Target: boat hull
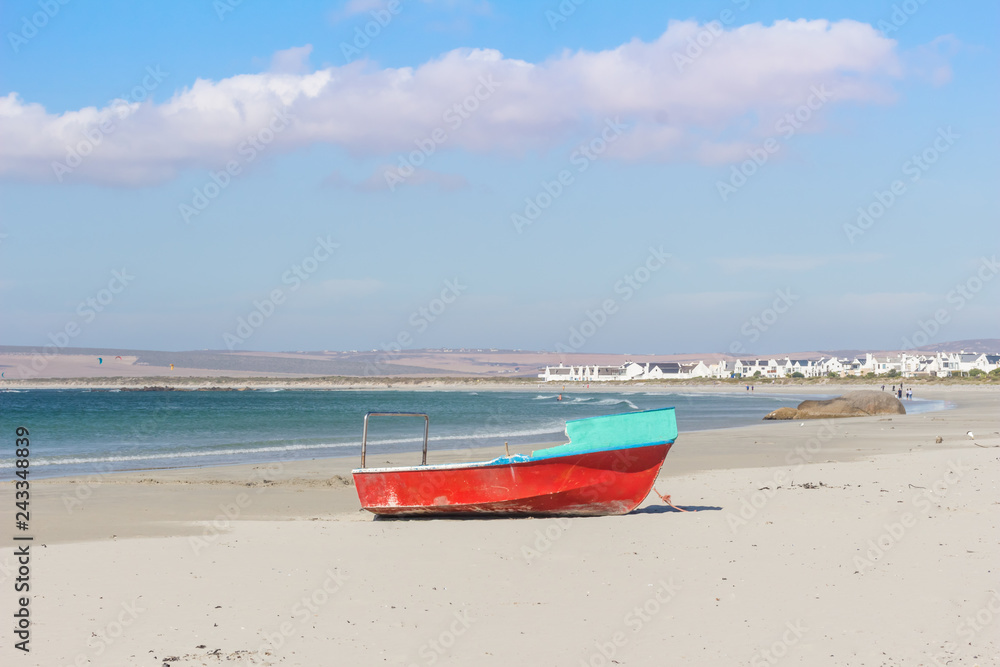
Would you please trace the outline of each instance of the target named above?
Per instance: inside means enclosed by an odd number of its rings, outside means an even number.
[[[673,441],[633,447],[589,452],[536,460],[492,462],[466,465],[459,464],[405,468],[354,470],[354,478],[362,508],[379,515],[410,516],[426,515],[457,516],[482,514],[588,516],[624,514],[636,508],[647,497]]]

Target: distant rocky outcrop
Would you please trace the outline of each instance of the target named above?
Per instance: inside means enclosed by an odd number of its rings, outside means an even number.
[[[905,408],[900,400],[888,392],[865,390],[849,392],[837,398],[826,400],[807,400],[802,402],[795,408],[785,407],[779,408],[765,416],[764,420],[817,419],[900,414],[906,414]]]

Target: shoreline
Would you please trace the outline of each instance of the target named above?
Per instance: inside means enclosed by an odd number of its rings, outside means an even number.
[[[618,392],[624,390],[668,392],[679,389],[694,391],[714,389],[724,393],[745,390],[746,385],[783,392],[798,389],[842,391],[869,389],[901,384],[922,389],[943,390],[950,388],[971,388],[1000,391],[1000,380],[987,375],[981,378],[867,377],[845,378],[733,378],[729,379],[699,378],[679,380],[641,380],[593,382],[545,382],[532,377],[502,378],[493,377],[405,376],[353,377],[349,376],[241,377],[216,375],[212,376],[122,376],[102,378],[91,377],[24,380],[7,378],[0,381],[0,392],[7,390],[80,389],[143,391],[209,391],[282,390],[459,391],[529,391],[547,388],[556,392],[565,386],[565,392],[598,391]]]
[[[243,454],[244,460],[221,463],[215,462],[204,464],[183,459],[174,464],[155,465],[136,462],[136,467],[116,467],[112,471],[100,462],[91,463],[93,469],[86,471],[48,471],[46,465],[36,472],[35,480],[42,481],[89,477],[95,475],[102,476],[137,474],[153,475],[174,470],[227,468],[249,465],[268,465],[270,458],[255,458],[253,452]],[[731,388],[727,391],[720,391],[714,387],[702,387],[700,391],[689,390],[679,392],[718,396],[759,396],[763,397],[788,396],[792,403],[809,397],[838,395],[836,387],[815,388],[811,391],[798,386],[785,387],[783,391],[770,391],[770,387],[750,395],[742,388]],[[442,447],[436,450],[439,456],[457,458],[461,460],[479,460],[496,449],[495,444],[481,447]],[[758,420],[737,426],[711,427],[683,431],[682,435],[694,433],[713,432],[724,438],[726,434],[740,429],[760,426],[771,428],[775,422],[763,421],[763,413]],[[604,386],[576,392],[565,391],[567,396],[591,393],[627,396],[634,394],[668,394],[677,393],[677,387],[662,387],[660,391],[615,391]],[[541,436],[546,442],[522,443],[514,447],[528,447],[536,449],[565,442],[564,434],[555,432]],[[305,456],[301,458],[291,458],[282,462],[287,465],[305,461],[350,460],[356,456],[352,453],[329,456]],[[916,403],[933,402],[944,403],[940,408],[923,408],[920,412],[907,414],[927,414],[953,409],[955,404],[947,398],[917,398]],[[449,389],[423,388],[427,392],[467,392],[467,389]],[[415,443],[415,449],[402,449],[395,455],[404,457],[412,451],[420,451]],[[506,391],[507,389],[493,387],[485,391]],[[910,402],[904,401],[904,406],[909,406]],[[340,389],[340,391],[353,391],[357,390]],[[84,464],[74,464],[79,468]]]
[[[976,442],[988,447],[1000,444],[1000,422],[987,429],[992,414],[1000,414],[1000,393],[966,389],[947,391],[948,396],[935,396],[932,400],[946,400],[952,407],[943,410],[887,416],[858,417],[811,421],[762,421],[749,425],[681,432],[660,474],[661,479],[716,471],[782,467],[789,452],[828,430],[836,436],[824,443],[822,462],[850,463],[873,457],[911,452],[974,448],[964,433],[973,428],[983,433]],[[115,502],[125,502],[131,490],[154,487],[165,489],[247,488],[275,496],[287,493],[325,492],[332,514],[342,515],[360,510],[350,474],[358,462],[358,453],[332,457],[319,457],[267,462],[247,462],[205,466],[189,465],[75,474],[37,479],[34,485],[49,503],[58,496],[66,506],[66,496],[79,499],[81,487],[89,500],[92,491],[114,489]],[[471,448],[431,449],[428,455],[429,464],[488,460],[503,453],[502,445]],[[384,465],[409,465],[418,449],[375,454]],[[543,442],[511,446],[511,452],[524,453],[560,442]],[[290,514],[268,510],[260,516],[290,518]],[[945,442],[934,442],[939,435]],[[144,511],[157,514],[151,507]]]

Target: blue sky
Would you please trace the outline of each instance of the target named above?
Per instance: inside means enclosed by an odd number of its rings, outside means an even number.
[[[0,344],[45,345],[69,329],[72,346],[178,349],[298,350],[383,348],[402,338],[405,347],[487,347],[633,353],[740,352],[902,347],[904,340],[925,343],[998,335],[997,224],[997,6],[992,3],[703,3],[581,3],[565,17],[558,4],[447,1],[303,3],[290,7],[246,0],[225,11],[223,3],[87,4],[7,1],[0,10]],[[89,153],[71,165],[73,147]]]

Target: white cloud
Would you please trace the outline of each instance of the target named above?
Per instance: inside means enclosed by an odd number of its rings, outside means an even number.
[[[853,21],[798,20],[746,25],[724,32],[694,63],[680,71],[673,58],[702,27],[692,21],[674,22],[652,43],[635,40],[611,50],[566,52],[540,64],[511,59],[489,49],[456,49],[417,67],[379,68],[367,61],[306,73],[309,46],[277,52],[270,72],[240,75],[218,81],[198,80],[162,103],[131,104],[131,111],[64,180],[120,185],[140,185],[167,181],[186,168],[219,168],[229,160],[240,159],[239,144],[266,127],[276,110],[283,109],[297,119],[267,146],[267,155],[318,143],[334,144],[358,156],[384,156],[392,162],[440,127],[448,137],[437,149],[516,154],[547,149],[567,141],[592,139],[609,118],[619,117],[632,128],[612,146],[610,157],[658,161],[738,159],[746,143],[774,132],[768,121],[804,103],[813,86],[825,85],[834,96],[830,103],[882,103],[892,100],[891,80],[903,74],[895,43],[869,25]],[[103,121],[119,118],[113,105],[53,113],[12,93],[0,98],[0,177],[54,181],[53,162],[67,160],[67,152]],[[462,101],[479,108],[461,116],[445,114]],[[483,87],[482,81],[496,82],[494,93]]]
[[[284,50],[279,50],[272,56],[270,70],[271,73],[280,74],[307,74],[310,70],[309,61],[309,57],[313,49],[312,45],[308,44],[301,47],[294,47]]]

